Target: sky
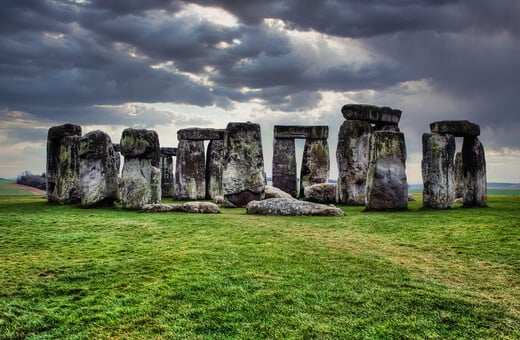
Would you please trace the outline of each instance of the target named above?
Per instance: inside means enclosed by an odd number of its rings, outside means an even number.
[[[228,122],[254,122],[261,125],[266,174],[272,174],[273,125],[328,125],[332,178],[338,177],[335,155],[339,127],[344,120],[340,110],[345,103],[357,103],[391,107],[402,110],[400,129],[405,135],[407,150],[407,174],[409,183],[421,183],[422,134],[429,131],[429,123],[440,120],[469,120],[480,125],[487,163],[487,177],[490,182],[520,182],[520,0],[328,0],[200,1],[150,0],[0,0],[0,177],[15,177],[26,169],[38,174],[45,171],[47,130],[52,126],[70,123],[81,124],[84,133],[99,129],[108,133],[116,144],[127,127],[154,129],[158,132],[161,146],[177,146],[176,130],[192,127],[225,128]],[[301,164],[302,141],[297,142],[298,160]],[[461,148],[462,140],[457,138],[457,148]]]

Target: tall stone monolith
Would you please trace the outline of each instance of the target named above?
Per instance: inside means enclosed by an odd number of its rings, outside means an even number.
[[[484,149],[481,143],[477,137],[466,136],[468,137],[464,137],[462,148],[462,171],[464,186],[463,207],[487,207],[487,192],[486,169],[486,165]]]
[[[48,131],[47,144],[46,178],[47,182],[47,197],[49,202],[64,204],[67,203],[76,203],[80,201],[79,182],[79,159],[78,155],[81,132],[81,126],[72,124],[63,124],[65,125],[51,127]]]
[[[123,131],[120,144],[122,154],[125,158],[122,173],[121,194],[124,208],[129,209],[141,209],[143,205],[147,204],[160,203],[161,197],[161,172],[159,168],[160,160],[160,149],[158,136],[155,131],[143,129],[136,129],[128,128]]]
[[[289,194],[293,197],[297,197],[297,168],[295,150],[295,144],[294,139],[288,139],[274,138],[273,153],[272,176],[272,185]]]
[[[405,170],[406,152],[404,134],[399,132],[383,131],[376,131],[372,134],[370,143],[369,164],[367,173],[366,196],[366,210],[402,210],[407,209],[408,199],[408,191],[406,174]]]
[[[372,125],[368,122],[356,120],[345,120],[339,130],[336,156],[338,167],[337,196],[337,203],[353,205],[365,205],[365,199],[366,179],[370,146],[370,138],[372,131]]]
[[[175,183],[175,199],[180,200],[193,200],[204,199],[206,194],[205,155],[204,140],[180,140],[178,146],[176,160]]]
[[[306,139],[304,147],[302,163],[300,175],[300,189],[299,196],[304,198],[304,189],[310,185],[322,183],[327,183],[328,181],[330,170],[329,151],[328,144],[326,139]]]
[[[80,190],[81,206],[86,207],[114,206],[119,197],[118,178],[118,156],[113,147],[109,135],[104,132],[98,130],[87,133],[81,138],[79,150],[80,168],[79,172],[80,176]]]
[[[213,199],[217,196],[223,196],[223,179],[224,157],[225,156],[224,149],[224,139],[214,139],[209,141],[207,153],[206,168],[206,199]]]
[[[162,197],[173,197],[175,193],[174,191],[175,185],[175,179],[173,167],[173,157],[176,156],[177,148],[169,147],[160,147],[160,159],[161,181],[161,187]]]
[[[248,122],[246,123],[228,123],[226,130],[226,135],[224,141],[225,155],[224,159],[223,182],[223,188],[224,196],[229,202],[238,207],[244,207],[249,202],[253,200],[261,200],[264,196],[265,185],[263,152],[260,125]]]
[[[457,152],[455,156],[454,167],[454,171],[455,193],[455,198],[463,198],[464,194],[464,182],[463,173],[462,156],[462,152]]]
[[[424,133],[422,137],[423,157],[422,161],[423,193],[423,208],[444,209],[453,207],[455,195],[454,174],[454,168],[455,140],[453,135],[443,135],[435,133]]]

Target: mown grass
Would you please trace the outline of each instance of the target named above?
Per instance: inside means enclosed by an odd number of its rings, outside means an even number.
[[[30,192],[26,190],[25,190],[12,185],[15,184],[15,181],[9,180],[0,180],[0,197],[4,197],[25,196],[32,196],[34,195]]]
[[[146,214],[118,209],[86,210],[75,207],[50,205],[41,197],[0,198],[0,337],[8,339],[27,338],[41,339],[52,338],[186,338],[190,339],[319,338],[400,338],[405,339],[520,338],[520,196],[490,196],[488,209],[420,210],[420,200],[411,203],[410,211],[395,213],[364,213],[360,207],[344,207],[345,218],[250,216],[242,209],[224,209],[220,215],[193,215],[178,213]]]

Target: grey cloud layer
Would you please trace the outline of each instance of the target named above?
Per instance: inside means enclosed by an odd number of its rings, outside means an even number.
[[[315,107],[320,99],[320,89],[338,92],[368,90],[382,91],[401,82],[427,79],[437,91],[447,93],[468,103],[466,112],[455,118],[466,118],[497,129],[506,121],[510,130],[497,139],[497,144],[515,146],[513,128],[520,128],[517,100],[520,69],[520,2],[503,0],[448,1],[405,0],[397,1],[313,1],[309,0],[219,1],[197,0],[189,3],[222,8],[237,17],[238,25],[224,27],[195,15],[178,16],[189,2],[173,1],[130,1],[98,0],[86,2],[26,0],[3,2],[0,23],[0,109],[22,110],[41,118],[58,121],[68,120],[73,113],[83,123],[119,123],[123,113],[94,105],[115,105],[131,102],[170,102],[203,106],[216,105],[224,108],[258,97],[268,108],[290,112]],[[328,60],[309,55],[293,46],[287,32],[272,30],[265,23],[264,18],[282,19],[292,30],[321,33],[342,38],[351,38],[377,57],[360,64],[344,63],[328,64]],[[188,74],[207,77],[207,83],[198,81]],[[417,121],[417,129],[424,129],[423,122]],[[169,62],[168,68],[155,67]],[[170,118],[158,115],[161,122]],[[258,91],[240,91],[245,87]],[[317,63],[318,69],[308,72]]]

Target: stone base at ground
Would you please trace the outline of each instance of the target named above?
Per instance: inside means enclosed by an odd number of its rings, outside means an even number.
[[[344,214],[342,210],[333,206],[303,201],[280,198],[273,198],[260,201],[252,201],[247,204],[246,209],[248,214],[272,215],[291,216],[307,215],[318,216],[343,216]]]
[[[197,213],[220,213],[220,210],[216,204],[209,202],[188,202],[183,204],[148,204],[144,205],[141,209],[142,212],[174,212]]]

